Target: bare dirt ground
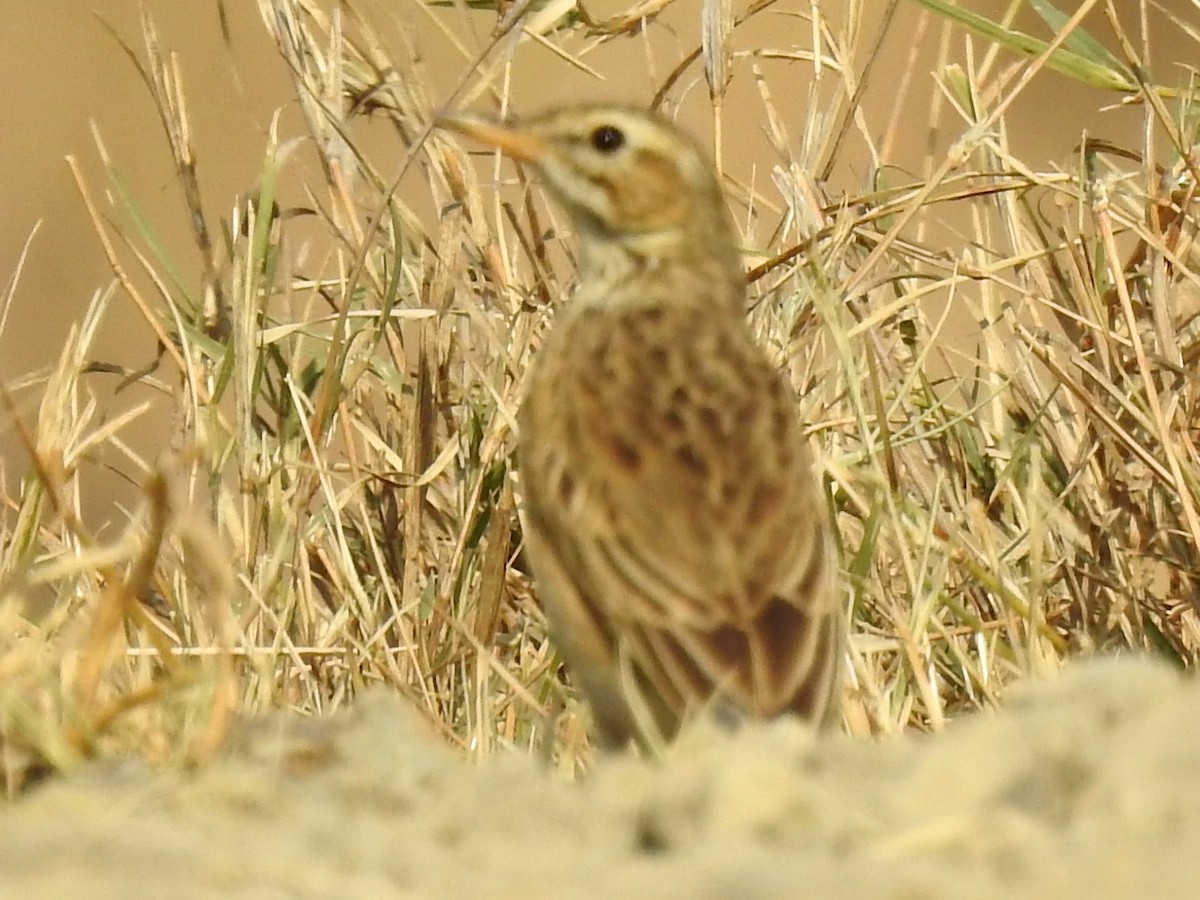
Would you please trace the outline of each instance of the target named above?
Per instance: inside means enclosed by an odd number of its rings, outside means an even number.
[[[472,766],[439,743],[402,700],[383,693],[368,694],[349,711],[318,720],[279,715],[244,724],[222,759],[194,775],[165,777],[133,764],[100,763],[73,778],[47,784],[0,813],[0,896],[25,898],[96,897],[748,898],[1195,897],[1200,867],[1200,684],[1145,660],[1080,662],[1057,678],[1011,691],[1004,712],[961,719],[940,734],[873,743],[841,737],[817,738],[797,723],[781,722],[725,735],[698,727],[657,764],[616,753],[599,759],[586,777],[573,784],[519,754]]]

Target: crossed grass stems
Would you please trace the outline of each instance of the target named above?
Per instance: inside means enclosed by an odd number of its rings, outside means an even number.
[[[523,563],[509,451],[522,372],[574,270],[558,219],[517,169],[481,167],[458,143],[428,130],[434,105],[410,58],[385,56],[405,35],[328,17],[302,0],[260,0],[263,18],[292,74],[316,164],[303,207],[280,207],[306,173],[289,137],[271,127],[258,188],[209,225],[178,67],[147,15],[142,47],[125,46],[157,103],[202,264],[198,280],[177,270],[97,136],[104,190],[71,161],[80,191],[117,278],[75,326],[57,361],[0,392],[7,423],[28,451],[28,468],[5,472],[0,533],[0,774],[7,792],[100,754],[136,752],[160,764],[195,765],[218,751],[236,713],[275,706],[325,713],[374,683],[404,692],[446,740],[482,757],[500,745],[534,750],[572,773],[587,761],[586,716],[559,665]],[[825,473],[854,635],[844,718],[855,735],[941,727],[948,717],[994,704],[1006,684],[1088,653],[1146,648],[1186,667],[1197,655],[1197,379],[1200,297],[1192,248],[1194,183],[1185,154],[1167,171],[1097,140],[1081,146],[1072,170],[1037,169],[1009,153],[1003,113],[1050,57],[967,75],[946,65],[928,126],[964,136],[915,179],[882,167],[874,189],[831,196],[838,154],[856,140],[881,161],[899,138],[895,117],[877,137],[850,124],[875,59],[866,35],[821,21],[826,61],[864,59],[855,71],[797,56],[820,99],[803,124],[787,129],[766,77],[744,56],[724,61],[757,82],[762,125],[777,155],[769,186],[725,178],[748,253],[755,330],[791,377]],[[81,514],[80,493],[96,458],[144,486],[144,503],[117,538],[98,536]],[[91,342],[113,303],[134,303],[159,348],[144,370],[114,372],[94,357]],[[377,171],[355,147],[354,129],[364,115],[392,127],[406,155],[402,177]],[[584,42],[627,39],[627,24],[576,21],[546,38],[576,66]],[[1191,147],[1189,106],[1142,105],[1152,130],[1178,149]],[[497,56],[484,50],[466,58],[460,101],[508,102],[489,87]],[[124,426],[146,414],[171,417],[170,451],[142,451],[123,440]],[[322,238],[303,247],[290,234],[301,220]],[[0,308],[22,301],[18,265]],[[698,54],[711,70],[727,48],[711,42]],[[718,77],[709,95],[719,122],[724,89]],[[686,94],[680,66],[668,87]],[[512,11],[495,33],[512,34]]]

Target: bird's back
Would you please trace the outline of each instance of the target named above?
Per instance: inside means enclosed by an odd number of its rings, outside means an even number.
[[[705,301],[682,303],[630,285],[599,303],[576,297],[535,360],[521,414],[520,470],[533,537],[532,562],[567,660],[576,670],[626,668],[625,678],[638,687],[659,731],[669,737],[687,711],[715,697],[757,717],[792,710],[821,719],[836,664],[815,659],[841,640],[822,513],[791,392],[754,341],[740,314]],[[601,726],[621,740],[630,731],[629,685],[612,692],[615,713],[596,703]]]

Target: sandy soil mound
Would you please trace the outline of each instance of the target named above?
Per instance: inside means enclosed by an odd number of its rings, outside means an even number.
[[[227,757],[192,777],[169,779],[129,763],[97,765],[73,779],[49,784],[0,814],[0,896],[29,898],[94,897],[748,898],[1196,897],[1200,872],[1200,686],[1146,660],[1083,663],[1051,681],[1012,691],[1004,713],[959,721],[942,734],[873,744],[839,737],[817,739],[796,723],[782,722],[728,736],[697,728],[657,766],[618,754],[601,760],[582,783],[570,784],[515,755],[480,767],[464,763],[435,740],[404,702],[384,694],[367,695],[349,712],[316,721],[276,716],[244,726]]]

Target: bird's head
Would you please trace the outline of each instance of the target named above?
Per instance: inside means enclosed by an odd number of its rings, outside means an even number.
[[[624,252],[653,259],[725,252],[732,244],[728,215],[710,163],[695,142],[673,124],[655,113],[630,107],[587,105],[566,107],[517,123],[504,123],[473,117],[444,118],[440,124],[497,148],[537,169],[548,188],[572,217],[583,238],[619,245]]]

